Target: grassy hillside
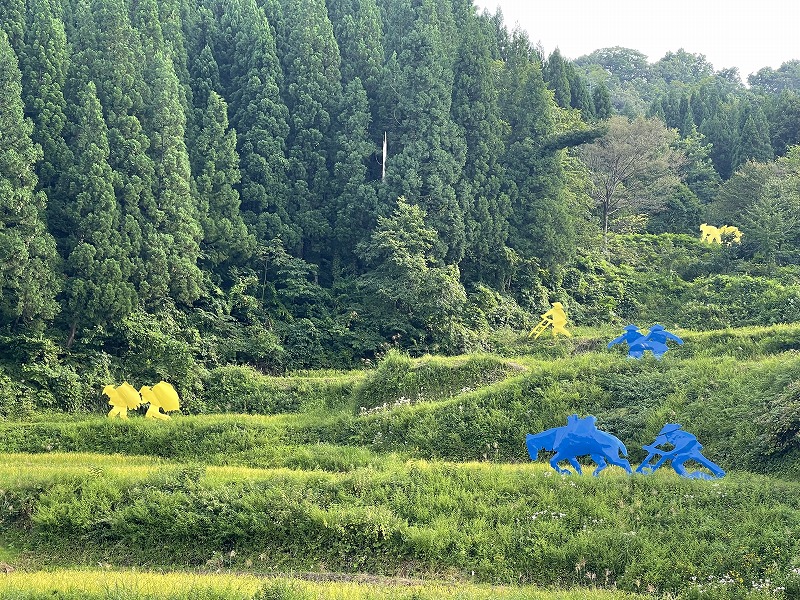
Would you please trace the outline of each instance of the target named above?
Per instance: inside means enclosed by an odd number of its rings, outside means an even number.
[[[44,568],[62,573],[100,563],[125,578],[128,568],[272,575],[291,572],[350,578],[381,577],[368,591],[350,584],[260,579],[241,598],[537,597],[533,590],[577,590],[573,592],[542,592],[541,598],[620,598],[630,594],[692,598],[790,598],[800,590],[800,325],[697,333],[678,331],[686,343],[661,359],[629,360],[621,349],[605,350],[613,331],[579,331],[573,339],[518,340],[519,354],[415,359],[391,352],[375,369],[361,372],[302,373],[295,377],[273,378],[231,368],[217,390],[203,402],[260,406],[265,414],[179,415],[167,422],[149,422],[134,414],[128,422],[110,421],[101,414],[40,413],[0,423],[0,560],[16,569],[0,588],[4,597],[39,598],[45,593],[33,583]],[[623,439],[635,466],[664,422],[680,422],[703,442],[705,454],[729,473],[715,482],[683,480],[670,471],[631,477],[612,467],[599,478],[557,476],[544,461],[529,462],[523,443],[525,433],[563,424],[572,412],[597,415],[599,426]],[[435,583],[398,587],[399,578],[451,581],[451,589]],[[165,597],[125,584],[123,598]],[[220,597],[211,578],[195,598]],[[47,583],[55,589],[75,589],[73,584]]]

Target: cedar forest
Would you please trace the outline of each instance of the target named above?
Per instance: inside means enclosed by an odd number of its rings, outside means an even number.
[[[800,321],[797,280],[800,252],[800,60],[760,70],[743,83],[735,69],[715,71],[703,56],[677,50],[652,63],[633,48],[606,48],[570,62],[556,50],[547,55],[521,31],[508,29],[501,14],[479,14],[469,0],[64,0],[0,0],[0,329],[3,341],[0,374],[8,398],[32,394],[42,406],[68,408],[115,376],[168,377],[190,400],[202,387],[203,373],[216,366],[241,363],[274,375],[301,368],[352,368],[397,348],[414,355],[504,349],[503,331],[526,331],[553,300],[563,301],[576,325],[649,321],[700,329]],[[698,240],[701,222],[739,226],[744,242],[711,246]]]

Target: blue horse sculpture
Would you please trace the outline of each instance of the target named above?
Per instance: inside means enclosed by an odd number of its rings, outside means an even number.
[[[526,444],[531,460],[537,460],[539,450],[556,451],[549,464],[560,474],[572,474],[569,469],[559,467],[558,463],[563,460],[567,460],[578,474],[583,474],[577,456],[589,455],[598,466],[593,473],[595,477],[611,463],[623,468],[629,473],[633,473],[630,464],[625,458],[620,458],[620,451],[623,457],[627,456],[627,450],[621,440],[611,434],[598,430],[595,424],[595,417],[589,416],[582,419],[572,414],[567,420],[567,425],[549,429],[535,435],[527,434]]]
[[[722,477],[726,474],[723,469],[707,458],[701,452],[702,446],[694,435],[682,429],[682,425],[675,423],[667,423],[661,430],[652,445],[645,445],[642,447],[650,453],[636,470],[636,472],[648,474],[654,472],[669,459],[676,473],[683,477],[695,479],[704,479],[708,480]],[[708,469],[713,476],[698,470],[690,472],[683,465],[688,461],[693,461]],[[660,454],[660,457],[655,464],[651,464],[651,460]]]

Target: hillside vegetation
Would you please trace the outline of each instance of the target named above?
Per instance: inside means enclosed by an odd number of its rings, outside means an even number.
[[[132,567],[271,575],[285,573],[372,575],[386,578],[367,591],[350,584],[264,581],[241,597],[402,597],[476,597],[526,594],[542,588],[590,589],[599,599],[629,592],[656,598],[668,593],[687,598],[790,598],[799,588],[800,493],[798,396],[800,327],[794,325],[700,333],[679,331],[686,343],[669,351],[663,359],[629,360],[622,352],[603,349],[606,332],[583,330],[573,338],[517,342],[526,354],[411,359],[393,351],[371,371],[306,373],[279,378],[232,370],[228,382],[245,399],[248,384],[275,413],[179,416],[165,422],[146,421],[133,413],[128,422],[112,421],[102,415],[46,413],[0,423],[0,486],[2,497],[2,559],[22,571],[102,564],[113,570]],[[557,476],[543,460],[531,464],[524,449],[524,434],[563,424],[570,413],[595,414],[601,428],[623,438],[635,466],[663,423],[680,422],[703,442],[705,454],[729,473],[715,482],[683,480],[670,471],[630,477],[614,467],[599,478]],[[37,584],[20,572],[4,584],[35,599]],[[452,589],[426,587],[419,579],[451,582]],[[154,597],[132,585],[123,586],[131,598]],[[512,588],[469,587],[479,582]],[[399,578],[410,578],[412,590],[399,584]]]

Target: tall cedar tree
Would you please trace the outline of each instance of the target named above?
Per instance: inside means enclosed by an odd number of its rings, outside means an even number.
[[[335,162],[333,171],[334,183],[332,199],[336,210],[333,218],[332,273],[334,277],[344,270],[353,270],[357,265],[356,247],[366,241],[374,228],[378,214],[377,192],[374,185],[367,181],[367,164],[374,154],[374,145],[368,140],[369,110],[366,92],[358,77],[348,82],[344,88],[336,124],[337,128]]]
[[[384,75],[384,54],[382,24],[379,10],[375,0],[328,0],[327,5],[341,59],[341,71],[343,86],[358,78],[366,91],[371,119],[368,125],[369,138],[374,144],[373,154],[367,164],[369,180],[378,180],[381,176],[381,161],[380,146],[382,142],[384,129],[379,117],[379,99],[383,92],[381,86]]]
[[[731,104],[727,103],[720,106],[710,118],[703,122],[699,130],[711,144],[711,159],[715,169],[724,181],[732,175],[734,168],[734,159],[733,152],[737,144],[738,137],[735,125],[736,115]]]
[[[512,204],[511,227],[509,243],[523,258],[537,258],[543,266],[550,268],[563,264],[574,249],[575,230],[563,198],[564,184],[559,152],[548,149],[546,142],[555,131],[554,106],[551,92],[546,89],[540,64],[525,35],[514,31],[502,79],[505,117],[510,126],[504,162],[507,174],[506,185]]]
[[[447,52],[453,40],[445,42],[443,29],[433,0],[415,0],[414,5],[401,12],[398,27],[404,26],[405,34],[398,41],[396,59],[390,62],[390,82],[397,94],[394,113],[396,138],[387,162],[386,187],[389,198],[404,196],[411,202],[419,204],[427,214],[427,221],[438,233],[438,253],[449,263],[458,263],[463,256],[465,240],[464,229],[464,212],[457,199],[455,189],[465,162],[466,145],[462,134],[452,120],[451,113],[453,75],[452,60]]]
[[[592,96],[594,111],[594,113],[597,119],[602,120],[608,119],[612,113],[612,108],[610,94],[606,84],[601,82],[596,85],[592,91]]]
[[[149,59],[149,66],[146,75],[152,97],[152,102],[145,122],[150,138],[149,154],[154,164],[154,178],[152,184],[152,194],[155,202],[145,214],[164,253],[168,271],[169,295],[177,302],[190,304],[199,297],[202,274],[198,266],[199,245],[202,234],[196,201],[191,188],[191,173],[185,141],[186,120],[181,101],[182,91],[172,61],[157,50]]]
[[[192,93],[188,68],[188,53],[187,46],[183,31],[183,23],[182,12],[185,12],[189,3],[195,4],[195,0],[158,0],[159,16],[166,54],[170,57],[173,63],[175,72],[181,85],[181,103],[188,122],[191,116]]]
[[[206,43],[198,54],[190,62],[193,103],[195,103],[193,124],[188,135],[191,140],[190,155],[194,184],[198,200],[203,236],[201,246],[202,266],[215,273],[217,282],[225,279],[230,266],[247,264],[255,251],[256,243],[255,237],[247,228],[241,212],[241,200],[238,189],[241,179],[236,132],[229,126],[227,101],[217,92],[221,89],[219,69],[205,35],[198,40]]]
[[[566,66],[568,80],[570,88],[570,106],[581,111],[582,117],[586,120],[592,120],[595,116],[595,111],[591,95],[585,82],[576,69],[571,63],[567,63]]]
[[[64,293],[64,311],[70,331],[66,346],[71,347],[79,328],[105,324],[122,318],[134,309],[137,298],[136,290],[123,274],[130,272],[129,258],[125,256],[120,231],[121,214],[114,194],[112,170],[108,163],[109,151],[106,128],[94,83],[72,81],[74,96],[70,100],[70,124],[66,138],[75,160],[69,169],[62,176],[61,186],[65,195],[70,199],[62,215],[64,228],[69,232],[63,240],[64,271],[67,278]]]
[[[563,108],[569,108],[571,105],[571,98],[570,84],[567,71],[567,62],[561,54],[557,47],[549,57],[543,69],[543,74],[545,81],[550,89],[554,92],[554,98],[557,105]]]
[[[760,104],[756,100],[750,101],[744,100],[740,109],[738,144],[734,148],[733,169],[749,160],[753,160],[757,162],[769,162],[774,156],[769,137],[769,127]]]
[[[133,23],[138,29],[145,58],[144,78],[146,97],[146,105],[142,115],[142,125],[149,138],[148,156],[153,162],[154,176],[150,186],[153,202],[142,206],[143,228],[148,242],[144,247],[145,257],[152,253],[158,256],[157,264],[167,263],[166,281],[169,297],[180,303],[189,304],[199,297],[202,275],[198,266],[199,252],[199,241],[202,236],[196,200],[192,193],[191,174],[185,140],[186,130],[186,118],[184,110],[186,95],[176,76],[173,60],[168,56],[156,0],[139,0],[134,9]],[[153,273],[146,278],[154,280],[161,274]],[[161,297],[155,296],[151,300],[160,301]]]
[[[26,19],[26,0],[0,0],[0,31],[4,31],[7,35],[7,39],[16,55],[20,55],[23,51]]]
[[[285,80],[283,89],[285,102],[289,111],[290,130],[287,145],[291,191],[290,215],[294,228],[302,232],[302,243],[297,249],[302,259],[323,265],[323,273],[331,271],[328,262],[332,220],[331,176],[328,166],[333,163],[332,154],[335,115],[340,106],[342,90],[341,85],[340,59],[324,0],[283,0],[283,23],[289,25],[278,33]]]
[[[62,20],[54,13],[49,0],[30,0],[28,17],[29,21],[25,34],[25,48],[19,62],[23,77],[23,87],[26,111],[34,123],[33,140],[43,148],[43,160],[36,166],[40,186],[51,198],[54,192],[53,188],[61,171],[67,168],[70,160],[62,135],[66,123],[64,89],[69,61],[66,36]]]
[[[248,231],[240,212],[240,198],[236,186],[240,182],[239,159],[236,149],[236,133],[228,127],[227,105],[222,97],[214,91],[210,91],[196,143],[196,154],[199,160],[195,178],[197,193],[200,203],[201,222],[203,227],[203,239],[201,247],[204,265],[223,276],[219,268],[247,262],[255,249],[255,240],[252,234]]]
[[[283,79],[273,32],[262,9],[252,0],[213,0],[213,11],[219,23],[214,42],[215,57],[222,77],[221,86],[231,112],[231,124],[237,132],[242,180],[239,189],[245,219],[259,243],[265,243],[280,237],[286,244],[296,246],[300,243],[301,231],[291,224],[288,212],[289,192],[285,141],[289,133],[287,109],[280,96]]]
[[[72,42],[77,51],[74,61],[78,69],[86,69],[88,76],[95,84],[108,129],[109,163],[115,174],[113,179],[116,197],[121,208],[121,242],[133,268],[132,273],[123,273],[134,281],[140,299],[154,303],[168,295],[168,267],[164,250],[153,233],[151,225],[145,216],[156,202],[153,197],[154,165],[147,153],[150,141],[142,128],[140,117],[144,111],[145,103],[142,93],[145,86],[143,78],[144,55],[138,33],[131,25],[124,0],[79,0],[77,8],[75,38]]]
[[[5,32],[0,31],[0,324],[23,323],[51,319],[59,308],[54,299],[57,291],[55,242],[44,224],[45,194],[35,191],[37,180],[34,170],[35,163],[41,159],[41,149],[31,141],[32,123],[24,117],[21,78],[18,61]]]
[[[461,264],[464,279],[495,284],[502,282],[508,275],[502,271],[502,255],[507,242],[510,205],[507,195],[501,189],[503,177],[499,159],[503,152],[503,128],[498,105],[498,92],[495,84],[496,66],[491,56],[489,33],[476,18],[464,20],[461,43],[454,68],[455,72],[452,113],[455,123],[464,130],[467,151],[460,191],[466,205],[465,223],[466,227],[465,257]]]

